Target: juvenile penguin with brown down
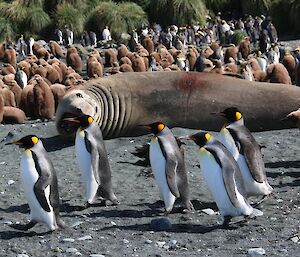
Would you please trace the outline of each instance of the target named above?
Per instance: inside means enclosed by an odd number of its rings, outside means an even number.
[[[63,57],[64,55],[63,51],[59,44],[55,41],[54,40],[50,40],[49,43],[49,47],[51,52],[53,56],[59,59]]]
[[[78,53],[76,48],[74,47],[69,47],[67,50],[67,54],[66,59],[67,65],[72,67],[76,72],[81,72],[83,67],[83,64],[80,55]]]
[[[54,115],[55,111],[55,102],[54,97],[50,88],[46,82],[41,77],[37,77],[36,79],[37,83],[34,87],[33,89],[35,104],[35,114],[37,118],[46,119],[52,119]]]

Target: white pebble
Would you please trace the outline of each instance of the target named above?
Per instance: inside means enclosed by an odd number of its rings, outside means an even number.
[[[1,165],[5,164],[4,160],[3,162],[0,162],[0,166]]]
[[[5,221],[1,221],[1,223],[9,225],[10,225],[14,224],[12,222],[8,220],[3,220]]]
[[[201,211],[206,214],[209,215],[214,215],[215,213],[212,209],[208,208],[206,209],[202,209]]]
[[[26,254],[18,254],[17,257],[30,257]]]
[[[65,238],[61,240],[64,242],[73,242],[76,240],[72,238]]]
[[[69,248],[65,250],[67,251],[65,252],[70,253],[75,253],[79,251],[75,248]]]
[[[147,244],[151,244],[152,242],[153,241],[148,239],[144,242]]]
[[[156,242],[157,246],[162,248],[166,243],[167,242],[162,241],[158,241]]]
[[[78,221],[74,223],[70,226],[72,227],[75,227],[80,225],[84,222],[80,221]]]
[[[177,240],[172,240],[169,242],[173,245],[176,245],[177,244]]]
[[[89,257],[105,257],[105,255],[99,254],[93,254],[89,255]]]
[[[295,236],[290,239],[295,243],[297,243],[299,240],[298,236]]]
[[[123,243],[128,244],[130,242],[126,239],[123,239]]]
[[[13,180],[8,180],[7,184],[10,185],[14,184],[16,182]]]
[[[252,248],[248,249],[248,255],[251,256],[263,255],[265,254],[265,250],[262,248]]]
[[[109,222],[112,224],[110,225],[116,226],[117,224],[113,221]]]
[[[92,236],[88,235],[86,236],[85,236],[77,238],[77,240],[81,241],[88,240],[92,239]]]

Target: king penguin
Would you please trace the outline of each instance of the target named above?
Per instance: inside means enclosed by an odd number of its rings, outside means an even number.
[[[230,107],[219,113],[216,113],[226,118],[229,123],[223,127],[220,132],[219,137],[220,142],[223,143],[232,154],[239,165],[243,178],[246,190],[247,196],[263,196],[263,199],[273,191],[273,188],[268,183],[265,171],[264,163],[260,148],[257,142],[251,133],[248,129],[244,124],[244,120],[242,114],[238,109],[234,107]]]
[[[149,157],[152,170],[165,206],[165,215],[168,215],[172,211],[176,198],[180,197],[184,208],[189,211],[193,210],[193,206],[190,200],[190,196],[188,182],[183,153],[180,150],[173,134],[167,126],[161,122],[156,122],[145,126],[154,134],[151,139]]]
[[[201,171],[213,197],[224,220],[223,226],[228,226],[232,217],[239,216],[248,216],[252,214],[254,209],[247,201],[245,189],[240,170],[237,163],[230,152],[217,140],[209,133],[204,131],[199,132],[189,136],[181,137],[181,139],[187,139],[192,140],[200,147],[199,150],[198,155]]]
[[[24,67],[22,67],[16,72],[15,76],[15,80],[19,86],[20,86],[22,90],[23,89],[27,86],[28,79],[26,73],[24,71]]]
[[[6,144],[15,144],[22,148],[25,148],[21,161],[21,179],[25,195],[27,199],[30,209],[30,222],[27,224],[15,224],[11,227],[21,230],[27,230],[31,228],[39,222],[45,223],[51,231],[65,227],[64,222],[60,219],[59,212],[59,197],[57,177],[52,163],[40,139],[34,135],[28,135],[17,141],[11,142]]]
[[[112,188],[111,173],[108,157],[101,130],[90,115],[83,115],[75,118],[66,118],[65,121],[74,122],[79,125],[76,135],[75,143],[76,155],[86,192],[86,202],[85,207],[88,207],[95,202],[97,196],[110,200],[114,204],[118,204],[118,200],[114,193]]]

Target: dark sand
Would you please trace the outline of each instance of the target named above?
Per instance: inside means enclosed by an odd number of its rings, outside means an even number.
[[[22,135],[35,134],[41,137],[58,174],[60,196],[62,201],[61,210],[62,217],[69,228],[46,235],[47,227],[40,223],[28,232],[20,232],[9,227],[10,222],[27,222],[29,212],[20,183],[20,165],[21,151],[15,146],[5,146],[1,149],[0,160],[1,175],[0,192],[0,256],[88,256],[92,254],[101,254],[105,256],[221,256],[225,257],[238,256],[246,256],[249,248],[263,247],[267,256],[299,256],[299,244],[288,238],[300,229],[299,212],[300,205],[299,201],[300,181],[299,133],[298,129],[253,133],[258,142],[266,146],[263,150],[267,174],[275,193],[259,207],[265,214],[229,230],[219,227],[220,215],[207,215],[200,210],[209,208],[217,210],[203,180],[196,156],[196,147],[192,142],[186,145],[186,161],[190,184],[191,196],[195,209],[194,213],[182,214],[179,203],[168,217],[173,226],[168,231],[155,231],[156,227],[150,227],[151,220],[162,217],[158,214],[163,210],[154,178],[149,175],[149,169],[135,164],[140,160],[131,154],[135,147],[148,141],[151,135],[133,138],[122,138],[106,141],[109,158],[113,174],[113,186],[121,205],[115,206],[95,206],[83,211],[78,211],[77,207],[83,204],[83,190],[72,144],[59,138],[53,122],[41,122],[18,125],[0,125],[0,139],[14,128],[18,128]],[[174,135],[182,135],[192,131],[175,128]]]

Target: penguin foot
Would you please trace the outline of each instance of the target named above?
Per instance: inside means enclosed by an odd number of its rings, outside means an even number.
[[[231,220],[232,217],[230,216],[224,216],[224,220],[221,226],[222,226],[222,228],[226,229],[230,228]]]
[[[160,215],[165,216],[167,216],[171,213],[172,209],[169,210],[165,209],[165,211]]]
[[[38,223],[35,221],[31,221],[27,224],[13,224],[9,226],[11,227],[18,230],[25,231],[29,230],[30,229],[36,225]]]
[[[82,210],[84,210],[92,206],[89,202],[87,202],[82,206]]]
[[[264,195],[260,200],[252,205],[253,208],[254,206],[254,208],[258,206],[262,203],[267,199],[269,195]]]

